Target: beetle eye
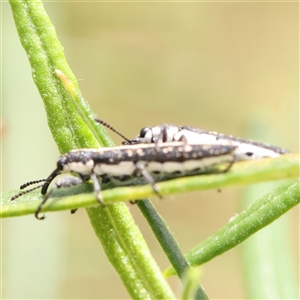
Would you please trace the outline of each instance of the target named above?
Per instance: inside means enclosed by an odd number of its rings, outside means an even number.
[[[145,127],[141,129],[139,136],[142,138],[144,138],[147,133],[150,129],[149,127]]]

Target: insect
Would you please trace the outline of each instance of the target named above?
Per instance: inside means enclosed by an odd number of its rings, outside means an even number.
[[[126,145],[122,146],[96,149],[81,149],[73,150],[63,155],[58,159],[56,169],[45,179],[28,182],[19,188],[24,189],[32,184],[43,183],[33,188],[23,191],[11,198],[13,200],[37,188],[41,188],[41,194],[46,195],[34,214],[37,219],[44,219],[44,216],[39,216],[45,204],[55,190],[59,188],[77,185],[91,179],[94,191],[99,203],[103,204],[101,192],[101,184],[111,182],[121,185],[126,185],[151,184],[156,194],[160,197],[160,193],[156,183],[157,182],[179,177],[208,173],[215,173],[226,172],[235,161],[235,156],[234,152],[237,146],[231,145],[219,145],[215,144],[211,145],[188,144],[183,142],[173,142],[169,143],[164,143],[157,148],[155,144]],[[78,176],[66,176],[58,179],[47,194],[50,183],[59,175],[64,173],[71,173]]]
[[[158,147],[163,143],[167,142],[182,141],[186,143],[201,144],[236,145],[235,153],[237,161],[245,160],[258,159],[266,157],[276,157],[282,154],[290,153],[289,151],[284,149],[266,144],[240,138],[211,131],[207,131],[188,126],[183,126],[179,127],[174,125],[164,124],[151,127],[145,127],[141,129],[139,135],[130,140],[126,140],[123,144],[155,143]]]

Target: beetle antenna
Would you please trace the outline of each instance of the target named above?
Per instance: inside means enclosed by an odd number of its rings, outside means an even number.
[[[112,131],[121,137],[126,141],[131,144],[131,141],[128,139],[118,131],[110,125],[104,121],[97,118],[95,118],[95,121],[110,129]]]
[[[35,187],[25,191],[23,191],[16,195],[12,197],[11,198],[10,200],[12,201],[18,198],[23,195],[28,193],[39,188],[43,186],[43,184],[39,185]]]
[[[31,185],[42,182],[46,181],[46,179],[41,179],[39,180],[30,181],[26,183],[25,183],[20,186],[20,189],[23,189]]]

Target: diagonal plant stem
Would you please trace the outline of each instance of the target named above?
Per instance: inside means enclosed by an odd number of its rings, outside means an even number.
[[[170,262],[183,283],[186,284],[186,274],[192,270],[191,266],[183,254],[174,236],[166,223],[163,219],[158,213],[151,202],[147,199],[136,202],[139,208],[148,222],[161,246],[169,259]],[[208,299],[208,297],[202,286],[197,283],[194,286],[194,299]]]
[[[245,295],[247,299],[299,299],[299,282],[296,274],[299,267],[295,262],[293,242],[290,233],[296,229],[290,226],[290,218],[291,214],[285,214],[274,222],[245,241],[242,245],[240,253],[243,260],[243,265],[242,269],[244,280]],[[257,186],[250,186],[243,190],[242,195],[243,196],[241,204],[244,208],[255,203],[253,200],[259,199],[263,194],[274,195],[274,191],[271,193],[268,191],[276,186],[280,189],[277,197],[280,198],[283,196],[281,188],[274,182]],[[292,191],[297,189],[297,183],[294,189],[292,184],[284,191],[289,197],[288,201],[276,201],[275,208],[270,208],[269,214],[273,214],[277,207],[285,205],[294,198]],[[300,187],[298,184],[298,196],[300,191]],[[296,228],[298,232],[300,228]]]
[[[57,38],[55,30],[40,1],[23,0],[17,1],[10,0],[10,3],[21,42],[28,56],[32,69],[33,78],[43,99],[47,114],[49,127],[61,153],[64,153],[72,149],[85,147],[96,148],[102,145],[113,145],[109,137],[99,137],[100,128],[87,121],[93,114],[87,103],[83,99],[79,90],[76,79],[67,63],[63,52],[63,48]],[[107,256],[117,271],[129,293],[133,298],[142,299],[173,299],[174,295],[164,279],[155,261],[150,254],[147,246],[126,207],[122,202],[106,207],[88,208],[87,212],[95,232],[102,244]],[[67,83],[63,80],[67,78]]]
[[[300,184],[299,179],[287,181],[277,188],[259,199],[235,217],[227,224],[200,244],[194,247],[189,253],[185,255],[187,259],[192,266],[198,266],[227,251],[239,244],[259,230],[263,228],[277,219],[300,202],[300,196],[299,192],[300,188]],[[168,277],[176,274],[174,267],[170,267],[163,273]]]
[[[240,248],[240,257],[242,261],[242,270],[243,284],[245,291],[245,297],[248,299],[299,299],[299,285],[296,273],[297,265],[295,262],[293,242],[290,233],[296,229],[290,226],[290,218],[291,214],[285,214],[268,226],[258,232],[245,241]],[[265,210],[265,205],[269,202],[273,202],[269,210],[266,215],[275,215],[279,207],[287,207],[293,202],[299,202],[300,189],[299,182],[295,181],[286,181],[284,185],[273,182],[257,185],[251,185],[242,190],[240,206],[247,209],[251,205],[255,206],[258,210]],[[257,139],[263,140],[268,137],[269,130],[257,115],[246,127],[248,134]],[[259,221],[266,220],[267,216],[262,215]],[[255,202],[258,201],[263,205],[260,208]],[[266,199],[262,204],[261,198]],[[269,199],[265,198],[269,195]],[[299,234],[299,228],[297,230]]]

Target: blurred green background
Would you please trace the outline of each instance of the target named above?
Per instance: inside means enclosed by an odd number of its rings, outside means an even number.
[[[251,139],[251,128],[264,128],[259,135],[266,137],[260,141],[272,143],[299,153],[299,3],[210,3],[98,2],[46,2],[45,7],[56,28],[68,61],[79,81],[81,91],[99,117],[112,125],[129,138],[135,136],[142,126],[164,123],[193,126]],[[39,222],[32,216],[2,220],[2,296],[7,299],[51,298],[78,299],[125,299],[128,295],[117,275],[107,260],[99,243],[96,239],[84,210],[80,209],[73,217],[68,212],[48,213],[45,221]],[[17,189],[19,185],[30,180],[43,178],[51,172],[59,155],[48,128],[42,102],[31,78],[30,66],[18,38],[8,2],[2,4],[2,93],[3,101],[2,124],[2,181],[4,190]],[[240,195],[244,188],[229,188],[219,193],[214,190],[153,200],[157,209],[166,220],[185,252],[227,223],[234,214],[240,211]],[[239,247],[202,266],[202,283],[211,299],[244,298]],[[168,265],[168,261],[136,206],[129,207],[162,271]],[[286,214],[289,220],[295,259],[298,255],[298,213],[297,208]],[[172,277],[170,281],[176,293],[180,294],[180,282]],[[112,134],[117,145],[122,140]]]

